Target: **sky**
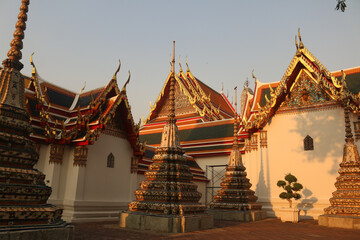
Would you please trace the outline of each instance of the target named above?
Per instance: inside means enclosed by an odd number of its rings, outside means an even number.
[[[251,77],[252,69],[260,82],[280,81],[296,51],[294,40],[300,26],[303,43],[323,64],[328,70],[332,71],[360,66],[360,0],[347,0],[347,8],[345,12],[335,11],[337,0],[305,0],[301,1],[267,0],[256,1],[230,0],[217,1],[211,0],[184,0],[180,1],[162,0],[75,0],[30,0],[27,25],[25,35],[22,62],[25,66],[21,72],[25,75],[31,76],[30,54],[34,52],[33,60],[42,79],[77,93],[86,84],[85,91],[108,85],[121,59],[122,66],[118,76],[118,84],[121,89],[131,70],[131,80],[126,90],[135,122],[150,113],[150,102],[154,104],[170,71],[170,59],[172,52],[172,41],[176,40],[175,69],[179,70],[179,58],[184,69],[186,57],[193,75],[220,93],[223,83],[225,94],[229,93],[230,102],[234,97],[233,89],[237,85],[241,90],[245,80],[249,77],[250,87],[254,88],[254,81]],[[6,59],[22,0],[0,0],[0,60]]]

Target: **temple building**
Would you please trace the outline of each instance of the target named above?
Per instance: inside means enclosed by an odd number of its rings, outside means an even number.
[[[275,217],[279,208],[287,206],[287,202],[279,198],[280,190],[275,183],[289,173],[295,175],[303,186],[302,198],[294,203],[300,210],[300,218],[317,218],[329,204],[330,194],[336,190],[334,185],[341,160],[344,135],[344,117],[340,82],[337,78],[341,76],[341,71],[330,72],[321,63],[304,45],[299,32],[299,43],[296,42],[296,52],[280,82],[262,83],[253,75],[255,82],[254,91],[249,87],[249,83],[245,82],[241,97],[239,131],[237,135],[244,165],[251,183],[260,204],[270,217]],[[204,195],[200,201],[209,204],[213,201],[225,172],[225,168],[228,163],[233,141],[234,108],[223,93],[219,93],[196,78],[188,67],[185,73],[182,69],[175,75],[176,115],[181,145],[188,157],[195,182],[199,185],[198,190]],[[140,140],[146,142],[145,155],[139,164],[139,171],[144,171],[151,161],[155,147],[159,146],[161,134],[166,118],[163,113],[168,107],[169,75],[148,117],[140,129]],[[351,109],[350,118],[355,130],[355,140],[360,139],[359,101],[360,79],[360,66],[344,70]],[[214,184],[214,175],[221,180]]]
[[[321,63],[304,45],[299,31],[299,44],[296,38],[296,52],[280,82],[262,83],[253,75],[255,82],[254,92],[245,86],[242,95],[242,125],[239,134],[246,134],[243,159],[247,168],[249,178],[256,187],[256,193],[264,209],[268,210],[268,216],[276,216],[279,208],[287,204],[279,198],[280,189],[276,187],[276,182],[288,173],[295,175],[304,187],[301,199],[295,202],[300,211],[301,218],[317,218],[329,204],[329,199],[336,189],[334,185],[342,159],[344,136],[344,110],[342,89],[347,93],[350,110],[350,119],[355,130],[356,140],[360,137],[359,113],[360,67],[345,69],[346,79],[346,85],[343,89],[341,81],[336,78],[341,76],[341,71],[329,72]]]
[[[139,141],[138,134],[139,124],[134,123],[126,92],[126,85],[130,82],[130,77],[121,90],[118,86],[116,75],[120,68],[120,65],[110,82],[104,87],[85,92],[74,93],[43,80],[38,75],[34,63],[30,60],[33,67],[32,77],[25,77],[26,95],[26,108],[30,115],[32,128],[31,139],[37,143],[37,150],[39,154],[39,160],[35,167],[44,172],[46,176],[45,181],[53,189],[49,201],[55,205],[63,209],[63,219],[69,222],[116,220],[121,209],[126,209],[129,202],[134,198],[133,193],[138,184],[137,165],[144,152],[142,145]]]

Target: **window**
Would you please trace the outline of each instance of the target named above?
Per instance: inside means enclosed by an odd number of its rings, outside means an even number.
[[[107,167],[110,168],[114,168],[114,155],[111,153],[110,153],[107,158]]]
[[[304,151],[307,151],[314,150],[313,140],[308,134],[304,139]]]

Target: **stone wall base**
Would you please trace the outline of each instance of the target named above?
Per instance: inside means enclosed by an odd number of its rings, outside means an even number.
[[[322,215],[318,217],[318,224],[322,226],[333,227],[351,229],[356,229],[360,230],[360,217],[352,216],[331,215],[330,215]]]
[[[189,215],[181,216],[177,215],[173,216],[169,215],[152,215],[144,213],[132,212],[124,212],[120,214],[120,227],[127,228],[142,230],[148,230],[157,232],[178,233],[190,232],[195,231],[208,229],[213,228],[214,223],[213,220],[213,216],[208,214]]]
[[[26,226],[22,227],[6,228],[0,228],[0,239],[3,240],[14,240],[12,239],[21,240],[74,240],[74,226],[72,225],[64,224],[64,226],[48,227],[44,226],[43,228],[40,226],[36,226],[30,227]]]
[[[256,221],[264,219],[268,216],[265,210],[242,211],[236,210],[228,210],[214,209],[210,209],[208,210],[209,214],[213,215],[215,220],[225,220],[238,221],[245,222]]]

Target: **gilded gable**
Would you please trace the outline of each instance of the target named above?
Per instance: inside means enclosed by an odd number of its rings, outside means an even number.
[[[184,94],[180,88],[178,83],[176,81],[175,88],[175,112],[176,116],[180,116],[185,114],[194,113],[195,113],[195,110],[189,101],[188,97]],[[167,117],[169,113],[169,105],[170,101],[167,95],[163,105],[162,106],[159,112],[158,117]]]
[[[306,70],[302,70],[298,75],[294,83],[291,88],[291,90],[286,97],[286,99],[281,105],[281,107],[288,108],[293,108],[304,107],[312,105],[316,105],[324,103],[330,101],[330,99],[328,95],[315,80]]]

